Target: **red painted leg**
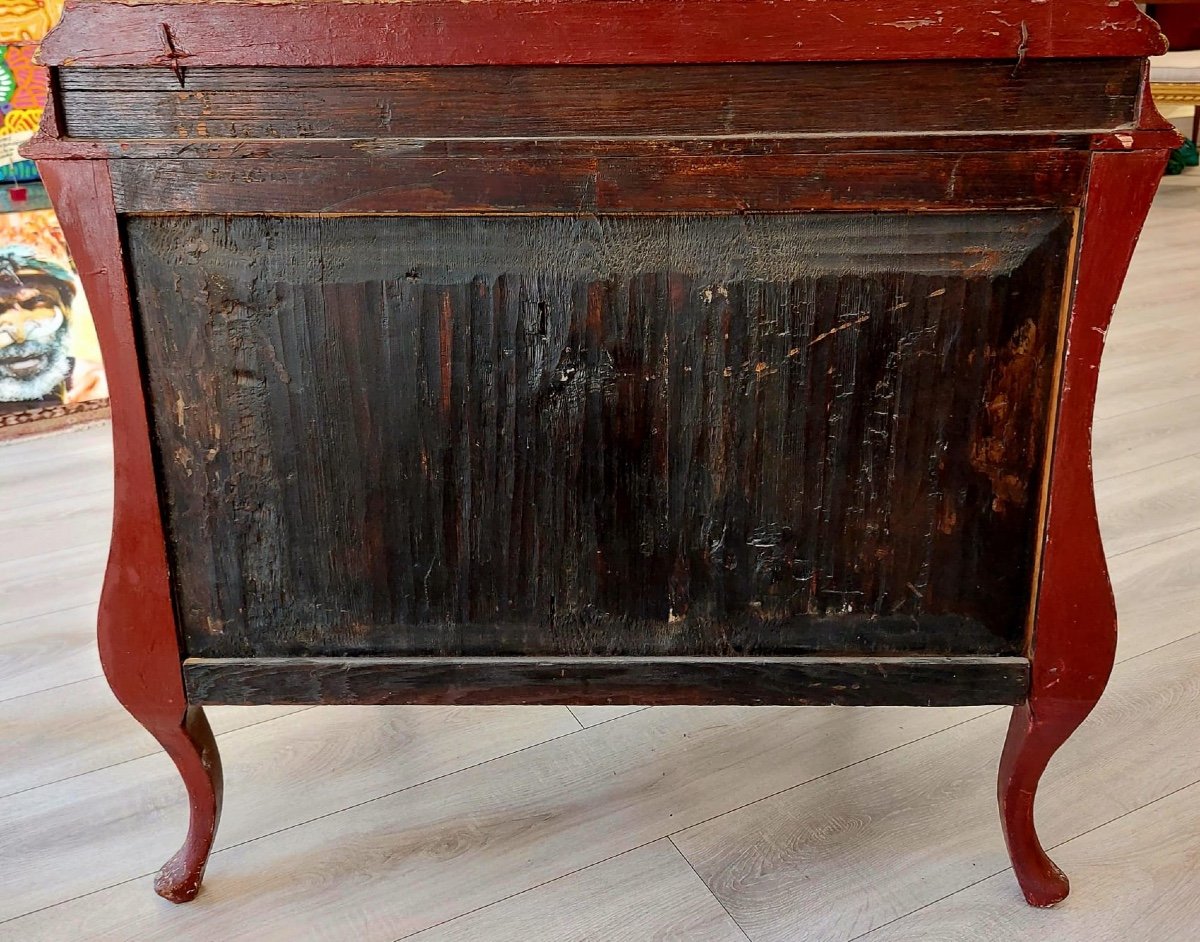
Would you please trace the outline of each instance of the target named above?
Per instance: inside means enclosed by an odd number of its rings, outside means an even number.
[[[1070,892],[1068,879],[1046,854],[1035,831],[1034,801],[1040,779],[1054,753],[1088,716],[1104,690],[1115,659],[1116,613],[1097,521],[1091,466],[1091,426],[1099,366],[1105,334],[1141,228],[1159,181],[1167,151],[1149,150],[1131,154],[1099,153],[1094,156],[1079,242],[1074,293],[1067,325],[1068,355],[1063,375],[1051,461],[1041,573],[1029,652],[1032,672],[1029,700],[1014,709],[999,769],[998,795],[1003,829],[1018,882],[1029,904],[1044,907],[1059,903]]]
[[[1000,765],[998,794],[1003,831],[1019,885],[1029,905],[1048,908],[1065,899],[1069,892],[1069,879],[1045,852],[1036,833],[1034,819],[1034,803],[1039,780],[1053,754],[1075,730],[1086,714],[1074,718],[1060,717],[1054,720],[1045,720],[1037,716],[1029,703],[1014,708]]]
[[[155,891],[170,902],[179,903],[189,901],[197,895],[213,842],[221,811],[223,780],[220,758],[211,729],[201,707],[189,706],[183,723],[168,731],[152,731],[175,762],[187,789],[190,808],[190,822],[185,842],[172,858],[162,867],[155,880]]]
[[[169,753],[183,778],[190,804],[190,825],[184,845],[163,867],[155,883],[158,894],[176,903],[196,897],[212,845],[221,807],[222,769],[212,732],[200,706],[189,705],[183,683],[181,652],[174,612],[169,569],[131,305],[123,275],[125,267],[107,162],[46,160],[38,166],[71,249],[94,316],[110,387],[115,470],[113,531],[98,619],[98,646],[104,672],[116,697]]]

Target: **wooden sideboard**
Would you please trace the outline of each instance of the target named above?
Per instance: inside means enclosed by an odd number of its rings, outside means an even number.
[[[32,144],[94,309],[110,379],[116,448],[116,517],[98,630],[103,667],[117,696],[173,757],[190,792],[188,839],[156,881],[161,895],[182,902],[197,893],[220,813],[222,770],[204,704],[1014,704],[999,774],[1001,817],[1019,882],[1031,904],[1053,905],[1069,888],[1034,834],[1033,797],[1044,766],[1101,696],[1113,659],[1117,625],[1091,490],[1090,424],[1103,339],[1136,240],[1176,134],[1154,111],[1145,60],[1164,49],[1158,30],[1131,2],[947,0],[937,8],[907,0],[480,0],[476,2],[121,3],[78,0],[43,46],[54,100]]]

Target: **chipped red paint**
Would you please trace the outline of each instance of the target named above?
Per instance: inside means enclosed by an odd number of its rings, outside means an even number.
[[[386,3],[313,2],[290,4],[214,3],[125,4],[86,0],[69,4],[60,26],[47,37],[40,53],[43,64],[88,66],[155,65],[172,67],[237,66],[629,64],[994,58],[1020,60],[1029,58],[1156,55],[1167,48],[1157,26],[1129,0],[958,0],[938,5],[912,0],[483,0],[468,3],[427,0]]]
[[[106,161],[41,161],[38,168],[54,205],[92,309],[109,378],[115,462],[114,519],[109,558],[98,614],[98,647],[108,683],[121,703],[159,742],[173,759],[187,787],[191,812],[186,842],[159,874],[155,890],[176,903],[194,898],[198,890],[221,810],[222,772],[214,738],[201,707],[188,705],[184,687],[161,513],[158,500],[147,413],[121,244]]]
[[[1049,760],[1092,710],[1104,690],[1113,665],[1117,636],[1116,612],[1098,524],[1091,468],[1092,418],[1105,335],[1141,229],[1164,169],[1166,151],[1148,151],[1136,154],[1101,153],[1094,156],[1080,235],[1075,292],[1068,323],[1064,367],[1052,461],[1042,568],[1031,651],[1032,685],[1029,702],[1014,709],[999,771],[998,795],[1004,832],[1018,881],[1031,906],[1051,906],[1068,896],[1069,881],[1043,850],[1034,828],[1033,809],[1038,782]]]
[[[383,66],[485,64],[623,64],[999,58],[1019,63],[1030,58],[1153,55],[1165,49],[1158,29],[1128,0],[957,0],[940,5],[890,0],[481,0],[467,4],[440,0],[371,4],[324,2],[281,4],[194,3],[135,5],[85,0],[69,4],[63,21],[42,46],[43,61],[53,67],[134,65],[170,68],[185,86],[188,69],[201,66]],[[1032,686],[1028,703],[1015,708],[1000,768],[999,797],[1004,830],[1018,879],[1030,903],[1046,907],[1066,897],[1069,883],[1041,848],[1034,828],[1033,805],[1039,778],[1054,753],[1090,712],[1106,685],[1115,654],[1116,618],[1097,522],[1090,463],[1091,419],[1104,336],[1136,241],[1175,136],[1146,95],[1136,127],[1061,145],[1090,162],[1052,457],[1041,577],[1031,646]],[[157,892],[176,903],[196,896],[222,805],[220,760],[203,711],[186,699],[145,396],[108,159],[183,146],[200,161],[200,148],[228,148],[231,142],[102,142],[64,140],[52,101],[33,147],[92,305],[111,385],[116,463],[116,504],[112,546],[99,617],[99,645],[105,672],[118,698],[172,755],[188,789],[192,815],[187,840],[158,876]],[[290,149],[303,159],[347,144],[334,142],[252,142],[264,161]],[[916,165],[957,146],[931,135],[927,146],[908,143]],[[1007,134],[1001,149],[1028,152],[1038,139]],[[844,208],[863,195],[859,186],[831,198],[831,208]],[[665,209],[679,210],[690,194],[677,193]]]

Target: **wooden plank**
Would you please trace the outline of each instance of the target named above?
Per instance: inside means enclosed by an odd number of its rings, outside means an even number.
[[[1008,717],[1003,710],[924,741],[673,835],[673,840],[749,936],[759,942],[793,942],[798,938],[848,942],[994,873],[1003,872],[1006,908],[1037,913],[1042,938],[1060,939],[1060,930],[1045,931],[1047,914],[1027,909],[1018,894],[995,818],[994,755]],[[1066,745],[1045,778],[1039,799],[1039,821],[1047,848],[1055,846],[1200,779],[1200,751],[1190,731],[1200,719],[1200,634],[1117,666],[1109,696],[1103,698],[1092,717]],[[932,936],[944,940],[977,939],[978,932],[959,933]],[[1062,913],[1077,911],[1075,899]]]
[[[1045,423],[1070,222],[1058,213],[957,216],[846,214],[793,217],[302,218],[138,217],[127,221],[189,655],[218,657],[307,654],[482,655],[1018,654],[1026,623]]]
[[[845,0],[834,7],[809,0],[752,0],[731,4],[724,0],[653,0],[632,4],[618,0],[497,0],[454,5],[437,0],[371,4],[309,3],[281,4],[109,3],[86,0],[74,4],[42,45],[41,60],[48,65],[196,67],[219,66],[322,66],[596,64],[893,60],[935,58],[1001,58],[1018,64],[1045,57],[1144,56],[1162,54],[1167,45],[1157,26],[1128,0],[1097,5],[1093,0],[1017,0],[1001,7],[990,0],[964,0],[934,11],[918,0]]]
[[[610,721],[646,708],[638,706],[577,706],[569,708],[582,727],[589,727]]]
[[[632,942],[651,940],[703,940],[707,942],[747,942],[741,931],[668,840],[661,840],[422,932],[422,942],[528,942],[532,940]]]
[[[1161,178],[1165,150],[1123,155],[1113,152],[1098,153],[1093,159],[1078,238],[1078,253],[1074,270],[1049,465],[1042,545],[1029,638],[1032,672],[1029,699],[1014,710],[1000,763],[998,793],[1001,821],[1014,869],[1027,903],[1041,907],[1054,906],[1069,894],[1069,881],[1045,853],[1035,830],[1034,805],[1038,783],[1051,758],[1087,717],[1104,690],[1117,650],[1117,617],[1098,524],[1091,456],[1093,415],[1103,344],[1135,247]]]
[[[1065,150],[1089,150],[1095,137],[1091,135],[1026,132],[957,134],[953,133],[861,133],[851,130],[839,135],[797,135],[762,137],[654,138],[487,139],[333,138],[282,139],[215,138],[115,140],[39,138],[22,145],[22,154],[32,158],[105,159],[313,159],[445,157],[507,159],[532,157],[557,160],[581,157],[717,157],[906,152],[966,153]]]
[[[166,848],[178,819],[177,784],[142,761],[74,781],[71,793],[39,789],[0,809],[0,847],[13,875],[0,890],[29,911],[56,899],[65,902],[5,927],[23,942],[92,936],[154,940],[251,940],[268,926],[278,934],[390,942],[783,791],[798,823],[774,832],[774,848],[758,847],[730,864],[726,880],[759,891],[763,907],[774,905],[781,925],[848,925],[909,912],[913,895],[925,902],[1006,866],[994,808],[995,758],[1007,713],[962,724],[981,710],[728,708],[650,709],[370,802],[338,793],[368,772],[386,795],[409,780],[407,748],[421,755],[427,736],[398,749],[407,720],[429,710],[399,711],[391,731],[375,732],[381,708],[310,710],[302,732],[280,732],[290,717],[221,739],[232,777],[239,776],[241,801],[231,801],[223,848],[214,855],[199,905],[165,908],[142,879],[111,885],[149,871],[139,858]],[[1044,806],[1052,840],[1063,840],[1200,777],[1195,727],[1200,719],[1194,647],[1187,657],[1169,649],[1150,656],[1128,683],[1120,666],[1107,699],[1049,775]],[[739,866],[771,852],[786,857],[776,876],[789,890],[805,872],[820,889],[772,892],[769,878]],[[362,737],[378,741],[378,755],[368,767],[343,755]],[[450,752],[488,737],[478,728],[455,738],[432,734]],[[289,754],[292,734],[306,743],[303,756]],[[325,726],[345,713],[358,713],[353,724]],[[1010,881],[1009,906],[1022,905]],[[327,815],[328,801],[347,810]]]
[[[1104,547],[1110,562],[1115,556],[1195,530],[1200,529],[1200,458],[1192,456],[1106,479],[1098,484],[1096,490]]]
[[[458,157],[250,160],[240,158],[116,160],[110,164],[117,210],[123,213],[475,213],[632,212],[645,213],[919,209],[923,208],[1014,209],[1077,205],[1088,160],[1084,152],[1005,153],[906,153],[858,154],[854,159],[832,154],[730,157],[612,158],[578,155],[549,159],[534,157],[503,159]]]
[[[1200,395],[1191,395],[1136,411],[1096,419],[1094,434],[1094,464],[1096,480],[1101,481],[1186,457],[1200,454],[1200,427],[1195,420],[1200,406]]]
[[[192,906],[167,907],[153,895],[146,875],[172,848],[186,822],[177,775],[164,755],[141,759],[2,801],[0,907],[5,915],[51,906],[0,931],[20,941],[101,938],[198,942],[262,938],[264,927],[291,938],[313,934],[385,942],[569,873],[595,890],[588,915],[623,904],[604,890],[629,857],[590,869],[577,869],[681,827],[820,774],[823,762],[851,762],[960,721],[979,710],[650,709],[587,733],[601,736],[573,747],[574,736],[309,825],[293,826],[407,785],[430,747],[458,757],[496,736],[497,708],[454,710],[489,722],[447,729],[435,708],[346,708],[314,711],[221,738],[232,785],[222,847],[252,841],[214,856],[206,893]],[[1195,821],[1168,797],[1053,851],[1073,877],[1072,902],[1051,913],[1023,908],[1007,871],[897,924],[897,939],[987,942],[1171,939],[1195,917]],[[958,870],[958,887],[978,881],[987,867],[949,849],[958,829],[971,849],[981,837],[1000,870],[1006,863],[996,838],[991,777],[1002,729],[997,725],[974,732],[979,746],[938,733],[939,753],[960,762],[925,774],[931,756],[900,749],[893,764],[861,763],[807,805],[793,805],[798,824],[775,833],[799,869],[818,858],[820,841],[861,833],[860,850],[830,850],[834,879],[872,877],[871,900],[906,891],[910,863]],[[1097,714],[1047,773],[1042,819],[1066,815],[1075,830],[1090,828],[1158,797],[1151,786],[1182,787],[1199,775],[1191,761],[1200,717],[1178,708],[1192,698],[1196,666],[1183,662],[1180,685],[1163,680],[1157,663],[1126,687],[1120,666]],[[1120,617],[1122,658],[1192,633],[1200,600],[1200,532],[1128,552],[1111,564]],[[1194,324],[1194,283],[1179,267],[1196,235],[1197,174],[1167,180],[1134,264],[1101,374],[1120,363],[1117,335],[1126,324],[1167,321]],[[865,904],[863,895],[798,897],[773,893],[780,922],[796,918],[803,937],[825,922],[854,922]],[[48,621],[17,640],[29,647],[28,669],[55,674],[59,627]],[[530,894],[490,909],[497,934],[517,920]],[[10,470],[25,451],[49,440],[0,445],[0,470]],[[1105,724],[1109,700],[1123,719],[1097,742],[1086,739],[1093,724]],[[1186,358],[1167,356],[1155,383],[1168,387]],[[1181,252],[1159,270],[1163,236],[1178,233]],[[973,794],[957,818],[940,800],[966,788]],[[672,900],[648,883],[649,907],[672,911]],[[17,476],[0,490],[28,495],[39,487]],[[928,812],[920,822],[896,809],[909,797]],[[913,854],[913,834],[937,827],[923,854]],[[1159,695],[1172,700],[1169,714],[1143,712]],[[1060,788],[1055,780],[1080,762],[1086,765]],[[515,722],[524,724],[540,710],[518,707]],[[79,468],[81,486],[99,473],[91,466]],[[1161,828],[1142,817],[1163,808]],[[806,854],[802,833],[813,833],[815,849]],[[743,897],[765,884],[746,882]],[[1111,767],[1129,749],[1130,763]],[[1179,660],[1168,651],[1163,668]]]
[[[1119,620],[1118,657],[1127,658],[1188,636],[1195,631],[1196,621],[1194,613],[1200,609],[1200,529],[1142,547],[1113,559],[1110,567]]]
[[[42,490],[42,480],[30,476],[38,490],[0,520],[0,566],[23,559],[87,544],[93,545],[103,542],[111,532],[112,487],[106,481],[94,490],[80,490],[80,468],[74,465],[72,475],[60,476],[71,485],[68,491]]]
[[[0,798],[109,766],[156,754],[161,748],[145,730],[127,716],[102,677],[93,677],[64,688],[45,690],[0,703],[0,728],[4,733],[5,749],[21,761],[0,764]],[[220,734],[302,711],[304,707],[262,705],[249,708],[215,708],[210,714],[215,732]]]
[[[317,704],[321,703],[479,705],[507,704],[808,705],[875,705],[952,706],[1019,703],[1028,695],[1029,662],[1022,657],[942,658],[555,658],[307,658],[187,659],[183,666],[190,703],[206,704]]]
[[[237,798],[228,803],[216,847],[226,849],[296,825],[504,757],[580,730],[565,707],[476,708],[428,708],[340,707],[323,710],[302,710],[219,736],[228,781],[238,783]],[[0,884],[0,921],[70,897],[129,880],[139,899],[159,904],[157,931],[172,933],[174,924],[145,876],[173,849],[187,823],[187,806],[175,766],[160,748],[150,754],[0,799],[0,852],[8,867]],[[136,722],[111,714],[103,736],[112,740],[139,735]],[[209,711],[226,724],[259,711],[234,707]],[[192,913],[213,915],[203,901],[198,907],[170,908],[174,919]],[[207,938],[237,939],[242,932],[225,928]],[[241,929],[262,939],[263,923],[250,922]],[[102,935],[126,939],[124,932],[99,930],[75,936]],[[222,892],[219,879],[202,900]],[[3,927],[0,937],[10,938],[11,927]],[[37,713],[28,713],[29,723],[37,724]]]
[[[0,702],[50,688],[74,683],[101,675],[101,667],[95,645],[97,604],[94,598],[91,603],[7,622],[0,626]]]
[[[106,540],[41,554],[35,557],[24,557],[9,563],[0,573],[0,626],[30,618],[76,608],[96,601],[100,595],[108,544]]]
[[[53,914],[60,938],[141,938],[260,939],[268,923],[287,936],[319,933],[386,942],[651,841],[680,828],[952,725],[981,710],[896,708],[887,710],[655,709],[565,735],[528,750],[531,724],[544,731],[551,712],[576,725],[560,708],[395,708],[338,706],[286,717],[220,738],[229,780],[238,782],[239,800],[230,802],[198,906],[164,907],[145,876],[187,823],[177,774],[165,755],[152,756],[0,801],[0,852],[9,867],[0,886],[0,920],[90,893]],[[45,912],[4,928],[23,942],[46,938]],[[92,928],[74,928],[82,913]]]
[[[1071,906],[1052,916],[1054,942],[1095,942],[1099,940],[1161,940],[1189,938],[1197,923],[1197,900],[1200,896],[1200,870],[1195,865],[1195,835],[1200,832],[1200,784],[1194,784],[1064,843],[1055,853],[1074,876]],[[1047,914],[1013,903],[1008,871],[976,883],[872,933],[871,942],[924,942],[970,938],[974,942],[1043,942],[1047,937]]]
[[[1141,63],[1126,59],[1032,61],[1016,72],[1010,62],[903,62],[840,64],[537,68],[474,68],[391,70],[343,69],[188,69],[185,90],[168,69],[64,69],[59,74],[59,110],[68,137],[84,139],[214,138],[496,138],[723,137],[842,133],[849,111],[859,132],[1098,132],[1134,128],[1141,81]]]

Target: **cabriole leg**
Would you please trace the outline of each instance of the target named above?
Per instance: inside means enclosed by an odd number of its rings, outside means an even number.
[[[1115,658],[1117,633],[1116,614],[1097,518],[1091,463],[1091,432],[1099,366],[1106,333],[1136,242],[1160,179],[1167,151],[1148,150],[1136,153],[1102,152],[1093,156],[1076,263],[1076,285],[1067,320],[1067,349],[1051,458],[1041,570],[1029,654],[1031,661],[1031,687],[1027,702],[1014,708],[999,769],[998,796],[1004,833],[1017,879],[1029,904],[1042,907],[1054,905],[1069,895],[1069,880],[1044,851],[1034,827],[1034,802],[1039,782],[1052,756],[1090,714],[1106,686]]]
[[[221,811],[223,780],[219,754],[211,728],[201,706],[189,706],[181,722],[174,727],[156,729],[148,727],[175,762],[187,790],[190,809],[189,829],[183,845],[162,867],[155,880],[155,890],[161,897],[176,903],[190,901],[197,895],[214,839]]]
[[[1003,832],[1017,879],[1027,902],[1035,907],[1049,907],[1065,899],[1069,892],[1069,879],[1046,853],[1036,832],[1034,818],[1035,797],[1040,779],[1054,753],[1069,737],[1087,715],[1088,709],[1076,717],[1052,716],[1047,719],[1039,716],[1033,704],[1027,703],[1014,707],[1000,764],[998,795]]]
[[[164,865],[155,883],[158,894],[176,903],[196,897],[213,842],[221,805],[223,777],[215,740],[202,709],[188,703],[182,675],[183,657],[174,613],[169,565],[155,470],[133,310],[124,277],[125,262],[106,160],[40,160],[40,174],[51,196],[91,306],[108,377],[111,402],[115,468],[113,532],[99,611],[97,641],[104,672],[116,697],[168,752],[183,778],[190,804],[190,828],[181,850]]]

